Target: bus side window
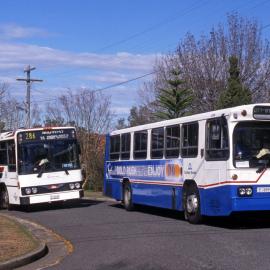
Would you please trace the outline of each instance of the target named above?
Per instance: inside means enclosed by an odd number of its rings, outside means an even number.
[[[8,164],[7,157],[7,143],[4,141],[0,143],[0,165],[6,165]]]
[[[184,157],[196,157],[198,154],[198,124],[196,121],[195,123],[191,123],[185,124],[182,125],[182,139],[181,156]]]
[[[158,128],[152,129],[151,136],[151,158],[155,159],[162,158],[163,158],[164,148],[164,128],[162,127],[160,128]]]
[[[130,133],[126,133],[121,135],[121,159],[124,160],[129,160],[130,158],[130,145],[131,137]]]
[[[147,141],[148,135],[147,130],[143,130],[145,131],[138,131],[134,133],[134,158],[137,159],[146,159],[147,155]]]
[[[16,165],[15,148],[15,142],[13,141],[9,141],[7,142],[8,156],[8,168],[9,172],[16,172]]]
[[[120,154],[120,135],[114,135],[116,136],[111,136],[110,139],[110,160],[119,160]]]
[[[165,154],[166,158],[177,158],[179,157],[180,147],[180,126],[178,125],[174,126],[172,126],[166,127],[166,149]]]
[[[206,126],[206,160],[227,160],[229,156],[228,137],[228,131],[227,122],[220,118],[215,118],[217,119],[212,119],[207,121]]]

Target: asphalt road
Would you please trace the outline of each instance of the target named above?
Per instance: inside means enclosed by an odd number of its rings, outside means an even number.
[[[125,211],[118,203],[83,200],[73,207],[68,205],[62,206],[42,206],[36,207],[30,212],[12,211],[13,215],[32,220],[42,224],[54,230],[72,242],[75,249],[73,253],[65,258],[60,264],[49,269],[58,270],[62,269],[69,270],[85,269],[104,270],[129,270],[134,269],[145,270],[186,269],[190,270],[207,269],[226,269],[230,270],[237,269],[270,269],[270,212],[257,215],[238,216],[233,218],[211,219],[200,225],[192,225],[183,220],[181,213],[154,208],[140,207],[136,211],[130,212]]]

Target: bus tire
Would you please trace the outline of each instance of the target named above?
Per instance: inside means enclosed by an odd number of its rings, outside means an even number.
[[[185,187],[183,196],[184,202],[183,200],[184,206],[184,211],[185,219],[189,221],[189,223],[194,224],[198,224],[202,222],[201,207],[199,191],[196,185],[197,184],[191,184]]]
[[[0,193],[0,208],[2,209],[6,209],[11,210],[11,205],[9,203],[9,197],[8,192],[6,187],[2,187]]]
[[[124,185],[123,200],[124,207],[127,211],[131,211],[135,208],[134,207],[132,199],[132,191],[131,186],[129,182],[126,182]]]

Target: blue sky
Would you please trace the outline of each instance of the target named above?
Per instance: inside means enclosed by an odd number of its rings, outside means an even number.
[[[25,95],[25,87],[22,82],[16,82],[16,77],[24,77],[23,68],[29,64],[36,66],[37,70],[32,73],[34,77],[44,79],[44,82],[35,84],[32,93],[32,100],[40,101],[53,98],[65,92],[67,88],[78,89],[82,87],[94,90],[137,77],[150,72],[157,58],[175,49],[177,44],[188,31],[198,36],[211,30],[211,27],[225,21],[227,12],[237,11],[240,15],[249,17],[256,18],[262,26],[270,24],[270,0],[217,0],[193,0],[189,1],[173,0],[138,0],[134,1],[122,0],[107,1],[101,0],[78,0],[74,1],[52,0],[10,0],[0,2],[0,82],[9,81],[11,94],[23,99]],[[111,96],[113,109],[118,116],[126,116],[131,106],[137,104],[139,98],[137,90],[141,88],[144,81],[151,77],[140,80],[104,91],[104,94]],[[264,36],[269,39],[270,35],[270,26],[263,31]]]

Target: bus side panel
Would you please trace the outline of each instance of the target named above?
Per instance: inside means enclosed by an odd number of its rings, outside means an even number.
[[[201,211],[202,209],[202,214],[208,216],[227,216],[231,214],[233,207],[233,201],[232,199],[233,195],[233,191],[232,186],[228,185],[224,186],[222,186],[211,188],[205,189],[201,188],[200,191],[201,202],[202,204]]]
[[[113,198],[119,201],[122,200],[122,182],[121,184],[120,180],[111,179],[107,179],[104,186],[104,190],[106,190],[106,192],[104,194],[109,197]]]
[[[148,184],[132,183],[132,193],[133,203],[138,204],[158,207],[170,209],[182,210],[182,187],[172,186],[153,184]]]
[[[12,204],[16,204],[16,205],[20,204],[20,189],[17,187],[11,186],[7,186],[7,190],[9,195],[9,203]]]
[[[108,179],[107,180],[108,175],[107,171],[108,171],[107,165],[107,161],[109,161],[109,157],[110,143],[110,136],[108,133],[106,136],[105,152],[104,161],[104,177],[103,190],[103,194],[107,196],[112,197],[111,194],[111,184],[107,183]]]

